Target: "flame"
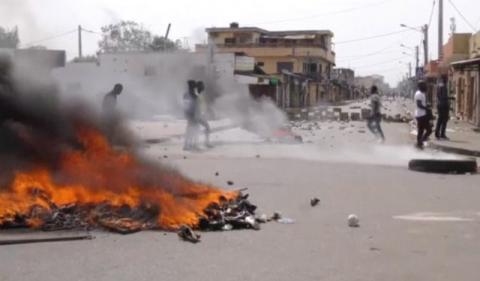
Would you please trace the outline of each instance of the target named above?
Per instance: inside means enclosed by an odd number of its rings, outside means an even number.
[[[45,222],[39,218],[31,215],[35,208],[40,208],[51,211],[54,206],[62,206],[73,204],[80,206],[98,206],[107,202],[109,206],[116,207],[127,206],[133,209],[146,205],[152,206],[159,210],[152,228],[175,229],[183,225],[195,227],[207,206],[224,198],[230,199],[236,196],[236,192],[226,192],[214,187],[190,181],[172,169],[146,163],[128,151],[119,151],[113,148],[103,134],[98,129],[87,127],[79,127],[76,132],[78,142],[82,145],[82,149],[68,150],[62,153],[55,168],[39,165],[26,171],[17,171],[8,185],[0,187],[0,226],[6,221],[16,216],[25,216],[30,218],[27,222],[28,226],[34,228],[42,226]],[[122,223],[128,225],[136,222],[125,220]]]

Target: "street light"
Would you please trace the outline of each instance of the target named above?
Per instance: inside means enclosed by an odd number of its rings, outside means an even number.
[[[426,24],[421,27],[414,27],[408,26],[404,24],[400,24],[401,27],[413,30],[422,33],[424,38],[423,40],[424,54],[424,65],[425,67],[428,63],[428,25]]]

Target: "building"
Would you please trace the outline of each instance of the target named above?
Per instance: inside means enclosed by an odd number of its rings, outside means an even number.
[[[228,27],[206,29],[209,44],[195,46],[197,52],[207,52],[211,55],[219,53],[231,53],[244,54],[255,59],[256,66],[273,80],[276,88],[275,99],[278,105],[286,109],[312,107],[316,105],[321,101],[333,101],[334,97],[328,96],[330,86],[331,71],[335,63],[335,54],[332,49],[332,42],[333,32],[326,30],[272,31],[268,31],[257,27],[240,27],[238,23],[233,23]]]
[[[354,80],[355,87],[357,87],[359,91],[361,97],[366,97],[370,92],[371,87],[374,85],[378,88],[380,92],[384,94],[388,93],[390,89],[389,85],[385,82],[384,77],[381,75],[371,75],[367,76],[355,77]]]
[[[355,74],[352,69],[344,68],[333,68],[331,78],[333,84],[336,84],[339,90],[339,94],[342,100],[348,100],[355,99],[359,98],[359,91],[356,90],[355,85]]]
[[[65,51],[59,50],[35,49],[22,49],[4,48],[0,48],[0,55],[5,55],[9,56],[17,67],[21,67],[31,71],[40,71],[44,72],[49,73],[52,69],[60,67],[64,67],[66,63],[66,55]]]
[[[463,60],[458,60],[450,63],[449,76],[450,80],[449,87],[455,98],[455,113],[457,117],[470,123],[480,128],[480,32],[477,33],[470,36],[467,44],[468,48],[468,52],[466,56],[462,56]]]

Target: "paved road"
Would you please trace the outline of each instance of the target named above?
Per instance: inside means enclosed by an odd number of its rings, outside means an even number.
[[[478,262],[480,257],[478,246],[480,231],[479,176],[451,176],[414,173],[400,167],[331,163],[297,160],[251,159],[199,159],[175,160],[175,165],[192,177],[224,187],[227,180],[233,180],[236,188],[248,187],[253,201],[260,207],[260,212],[271,213],[276,210],[297,221],[294,225],[266,224],[261,231],[241,231],[218,233],[204,233],[202,242],[195,245],[179,241],[174,233],[146,232],[125,236],[98,232],[94,241],[5,246],[0,249],[0,280],[231,280],[478,280],[479,273]],[[361,228],[354,229],[347,227],[346,216],[355,212],[360,218]],[[315,195],[322,200],[318,207],[310,208],[309,201]],[[396,219],[394,216],[411,215],[421,221]],[[422,221],[424,212],[429,212],[430,221]],[[467,221],[449,221],[451,217]],[[434,221],[432,217],[443,219],[448,221]],[[219,177],[214,176],[215,171],[221,172]]]
[[[351,134],[340,128],[347,125],[339,123],[322,123],[320,131],[300,130],[305,138],[310,135],[311,143],[300,145],[271,145],[239,130],[218,133],[215,139],[217,147],[203,153],[185,153],[181,151],[181,140],[153,145],[145,149],[145,154],[175,166],[191,178],[227,188],[248,188],[252,199],[259,207],[259,212],[270,214],[277,211],[295,220],[295,224],[268,223],[259,231],[240,231],[202,234],[202,242],[195,245],[179,241],[175,233],[145,232],[124,236],[96,231],[96,240],[88,241],[8,246],[0,247],[0,281],[21,280],[244,280],[438,280],[478,280],[480,253],[478,243],[480,236],[479,175],[437,175],[412,172],[406,169],[406,162],[412,157],[448,157],[444,154],[429,152],[420,153],[412,149],[408,126],[400,124],[385,124],[388,144],[376,145],[370,135],[358,132],[364,123],[348,123],[354,126]],[[62,233],[52,233],[0,232],[0,238],[54,235],[66,235]],[[361,228],[349,228],[345,219],[352,212],[360,217]],[[319,206],[311,208],[309,202],[313,196],[321,198]],[[234,187],[227,187],[227,180],[235,181]]]

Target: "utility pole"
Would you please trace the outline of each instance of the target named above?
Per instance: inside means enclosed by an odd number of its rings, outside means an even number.
[[[163,51],[165,52],[167,48],[167,41],[169,36],[171,25],[171,23],[169,23],[164,37]]]
[[[408,63],[409,71],[409,79],[412,78],[412,66],[411,62]]]
[[[443,57],[443,50],[442,52],[443,46],[443,0],[439,0],[439,8],[438,33],[438,58],[440,61]]]
[[[415,57],[416,61],[415,66],[415,72],[416,72],[419,66],[419,46],[417,46],[419,45],[415,46]]]
[[[82,56],[82,28],[80,24],[78,27],[78,56],[81,60]]]
[[[428,63],[428,44],[429,46],[428,38],[428,28],[429,28],[427,24],[425,24],[422,28],[422,29],[424,36],[423,44],[424,46],[424,65],[425,67]]]

